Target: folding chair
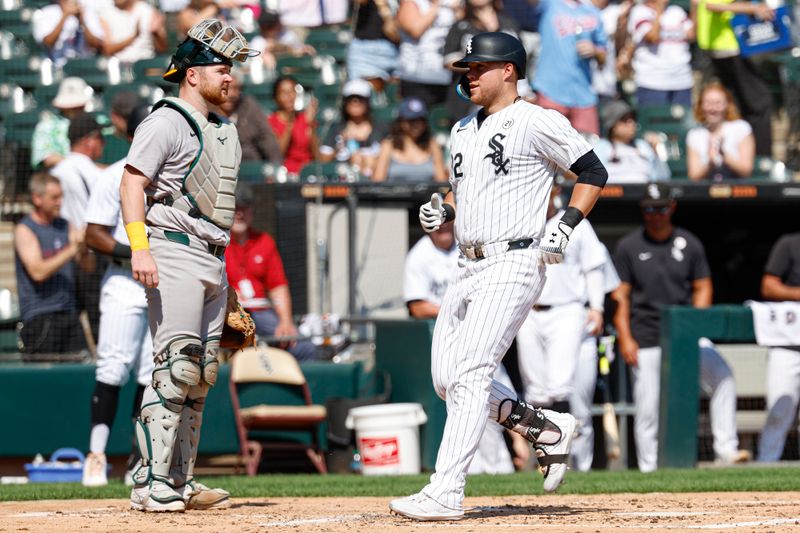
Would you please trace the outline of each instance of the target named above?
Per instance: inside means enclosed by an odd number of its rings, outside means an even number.
[[[256,475],[264,447],[276,449],[300,449],[304,451],[319,473],[327,473],[327,467],[319,445],[318,433],[320,424],[326,420],[327,412],[325,406],[312,404],[309,387],[298,363],[290,353],[276,348],[257,346],[242,350],[233,355],[229,386],[242,455],[247,474],[251,476]],[[269,441],[263,431],[288,431],[308,434],[311,442],[281,442]],[[284,404],[264,403],[274,399],[279,394],[287,400]]]

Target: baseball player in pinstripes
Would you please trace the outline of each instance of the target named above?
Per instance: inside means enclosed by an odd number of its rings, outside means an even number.
[[[133,419],[138,416],[144,389],[150,382],[153,365],[152,341],[148,327],[146,298],[144,288],[133,279],[130,264],[131,252],[120,208],[119,188],[125,164],[125,158],[106,168],[101,180],[97,182],[90,198],[86,218],[87,223],[86,236],[87,244],[96,251],[110,257],[111,261],[101,282],[99,335],[97,349],[96,385],[92,396],[91,417],[90,451],[85,460],[82,482],[86,487],[107,485],[105,448],[117,408],[120,389],[128,380],[131,370],[135,369],[139,386],[134,400]],[[149,112],[147,106],[143,104],[134,109],[127,121],[128,139]],[[134,453],[133,460],[138,459],[138,453]]]
[[[594,434],[591,411],[595,392],[598,369],[598,342],[605,343],[606,355],[611,363],[613,355],[613,337],[598,339],[596,335],[600,334],[603,328],[602,313],[600,313],[599,328],[584,331],[579,351],[577,364],[573,381],[573,389],[570,398],[570,411],[579,423],[579,429],[572,443],[571,455],[572,465],[576,470],[584,472],[589,471],[593,462],[594,442]],[[620,281],[609,252],[602,243],[605,260],[602,269],[602,290],[604,295],[612,293],[619,285]],[[585,301],[590,302],[588,294],[585,294]]]
[[[145,391],[136,434],[143,460],[135,474],[131,500],[132,509],[156,512],[230,507],[229,494],[221,489],[210,489],[194,480],[193,472],[198,448],[205,399],[219,372],[217,354],[225,318],[228,288],[223,252],[229,243],[235,205],[234,195],[242,152],[234,125],[210,112],[210,107],[226,101],[233,61],[243,62],[255,53],[237,30],[216,19],[205,19],[190,29],[187,38],[178,46],[164,79],[179,84],[179,97],[161,100],[136,131],[120,187],[122,210],[132,250],[133,277],[145,285],[155,358],[152,383]]]
[[[429,483],[417,494],[390,502],[390,510],[415,520],[455,520],[464,517],[463,503],[466,474],[472,457],[489,419],[525,436],[533,445],[545,475],[544,490],[555,491],[563,479],[576,422],[572,415],[534,408],[518,398],[514,392],[491,378],[545,283],[545,265],[561,262],[572,231],[594,205],[607,179],[607,172],[586,142],[560,114],[525,102],[517,95],[516,82],[525,74],[525,50],[516,38],[496,31],[475,35],[468,44],[465,57],[453,65],[469,69],[458,84],[459,91],[482,109],[458,121],[451,130],[451,190],[443,201],[437,193],[420,208],[420,222],[427,233],[455,220],[455,233],[462,255],[457,273],[447,289],[434,330],[432,346],[432,381],[437,394],[446,401],[448,414],[435,468]],[[569,205],[554,231],[544,232],[550,188],[559,167],[572,170],[578,177]]]
[[[538,407],[546,407],[558,412],[573,414],[580,423],[573,447],[573,457],[578,441],[583,452],[587,435],[591,435],[591,419],[588,406],[579,397],[575,406],[570,403],[574,397],[579,358],[584,338],[589,335],[592,339],[601,332],[603,323],[604,294],[603,290],[604,264],[608,255],[588,220],[584,220],[575,227],[562,263],[546,267],[547,281],[537,301],[530,310],[516,337],[520,374],[524,388],[523,395],[526,401]],[[553,185],[547,212],[546,233],[555,231],[563,212],[559,185]]]

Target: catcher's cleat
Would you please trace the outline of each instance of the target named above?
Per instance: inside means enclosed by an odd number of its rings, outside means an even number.
[[[165,482],[157,480],[151,482],[146,484],[138,484],[134,486],[131,492],[131,509],[148,512],[184,512],[187,507],[181,495],[177,492]]]
[[[404,498],[392,500],[389,505],[391,511],[402,516],[415,520],[424,521],[433,521],[458,520],[464,517],[464,513],[463,509],[454,509],[445,507],[421,492]]]
[[[534,447],[540,470],[544,476],[544,482],[543,487],[546,492],[554,492],[562,482],[568,468],[569,454],[572,442],[576,429],[576,419],[568,413],[559,413],[548,410],[542,410],[549,423],[553,424],[559,433],[558,440],[552,444],[535,443]]]
[[[230,507],[230,493],[222,489],[217,488],[212,489],[194,480],[189,480],[184,486],[177,489],[177,491],[182,497],[186,505],[186,510],[201,510],[226,509]]]

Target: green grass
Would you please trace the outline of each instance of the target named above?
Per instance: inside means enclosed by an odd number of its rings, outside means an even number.
[[[632,493],[661,492],[670,493],[687,492],[774,491],[800,491],[800,479],[797,468],[786,467],[782,468],[745,467],[741,468],[712,469],[663,470],[644,475],[636,471],[569,473],[564,484],[559,490],[560,494]],[[410,494],[419,490],[427,481],[428,475],[388,477],[367,477],[351,475],[274,475],[252,477],[207,477],[202,479],[209,485],[223,487],[231,492],[234,497],[296,497],[367,496],[386,497]],[[48,484],[4,485],[0,491],[0,501],[12,501],[50,499],[107,498],[128,498],[129,489],[116,480],[105,488],[87,489],[78,484]],[[467,496],[535,495],[543,493],[540,474],[527,472],[504,476],[481,475],[468,477]]]

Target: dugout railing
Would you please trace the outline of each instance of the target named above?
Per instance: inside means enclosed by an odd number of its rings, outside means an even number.
[[[706,337],[716,342],[729,343],[755,343],[755,337],[752,313],[749,308],[738,305],[718,305],[703,309],[680,306],[671,306],[662,310],[661,325],[661,344],[662,348],[660,402],[659,443],[658,468],[693,468],[697,463],[698,455],[699,381],[699,352],[698,341],[700,337]]]

